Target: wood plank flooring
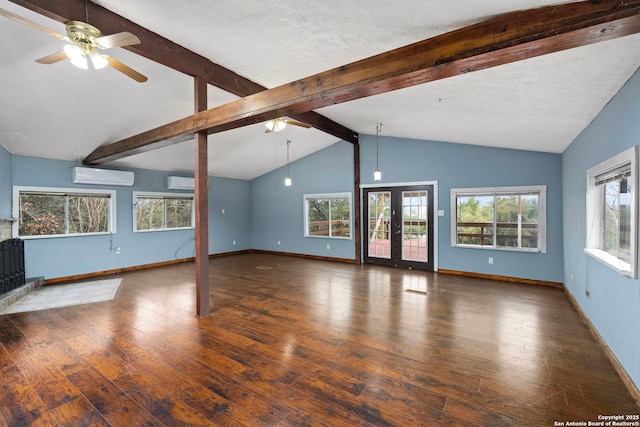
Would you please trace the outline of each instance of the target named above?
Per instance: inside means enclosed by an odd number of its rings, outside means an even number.
[[[640,410],[574,308],[560,290],[373,266],[364,266],[262,254],[245,254],[210,260],[211,317],[195,318],[195,271],[192,262],[125,274],[119,295],[114,301],[27,313],[0,316],[0,426],[138,426],[142,425],[249,426],[436,426],[440,425],[489,426],[553,426],[555,421],[598,421],[598,415],[639,414]]]

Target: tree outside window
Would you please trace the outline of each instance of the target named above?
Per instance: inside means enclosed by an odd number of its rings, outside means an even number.
[[[87,234],[106,233],[111,232],[111,217],[113,196],[115,192],[110,191],[97,193],[62,192],[57,189],[23,189],[19,187],[15,189],[19,207],[18,235],[22,237],[78,235]]]
[[[305,195],[305,204],[306,216],[305,237],[311,237],[342,238],[351,238],[351,195],[348,193],[337,193],[339,194],[319,195]]]
[[[183,196],[166,193],[142,193],[134,192],[134,201],[135,231],[149,231],[194,228],[194,203],[192,194]]]
[[[455,213],[455,217],[452,221],[452,246],[484,247],[517,250],[546,250],[546,237],[544,211],[541,207],[545,205],[546,193],[546,186],[531,186],[529,187],[503,187],[479,189],[452,189],[452,209]]]

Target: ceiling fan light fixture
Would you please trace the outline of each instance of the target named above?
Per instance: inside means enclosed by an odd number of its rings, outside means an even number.
[[[76,60],[82,58],[83,54],[82,49],[78,46],[69,44],[64,46],[64,51],[68,58],[72,60]]]
[[[110,66],[130,78],[141,83],[146,82],[148,78],[114,58],[98,53],[96,49],[106,49],[130,46],[140,43],[140,39],[133,34],[124,31],[104,36],[99,29],[85,22],[72,20],[65,22],[66,36],[6,10],[0,8],[0,15],[17,22],[41,31],[57,39],[68,43],[61,51],[36,59],[37,64],[53,64],[69,59],[71,63],[78,68],[85,69],[100,69]],[[85,3],[85,16],[88,20],[88,14]]]
[[[107,59],[105,58],[101,55],[97,53],[93,53],[90,55],[90,59],[94,68],[99,70],[104,68],[109,64]]]
[[[88,65],[87,58],[85,57],[81,57],[79,58],[71,59],[70,62],[77,67],[83,69],[83,70],[87,70],[88,69]]]
[[[273,119],[266,122],[265,125],[266,127],[269,131],[278,132],[284,129],[286,125],[286,121],[278,118],[279,119]]]
[[[64,46],[64,52],[69,59],[71,63],[77,67],[85,70],[88,69],[88,62],[82,50],[79,46],[69,44]]]

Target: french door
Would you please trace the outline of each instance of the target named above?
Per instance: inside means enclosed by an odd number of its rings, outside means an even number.
[[[363,225],[364,249],[364,262],[367,263],[434,271],[433,246],[434,215],[433,202],[433,185],[420,185],[418,186],[367,188],[363,190],[363,204],[365,208]]]

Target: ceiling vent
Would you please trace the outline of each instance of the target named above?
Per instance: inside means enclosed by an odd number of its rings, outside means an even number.
[[[167,185],[168,189],[175,190],[194,190],[195,184],[194,178],[186,177],[173,176],[169,176],[167,180]]]
[[[78,184],[106,185],[119,186],[132,186],[134,182],[134,173],[129,171],[124,171],[101,169],[81,167],[75,167],[73,170],[73,183]]]

